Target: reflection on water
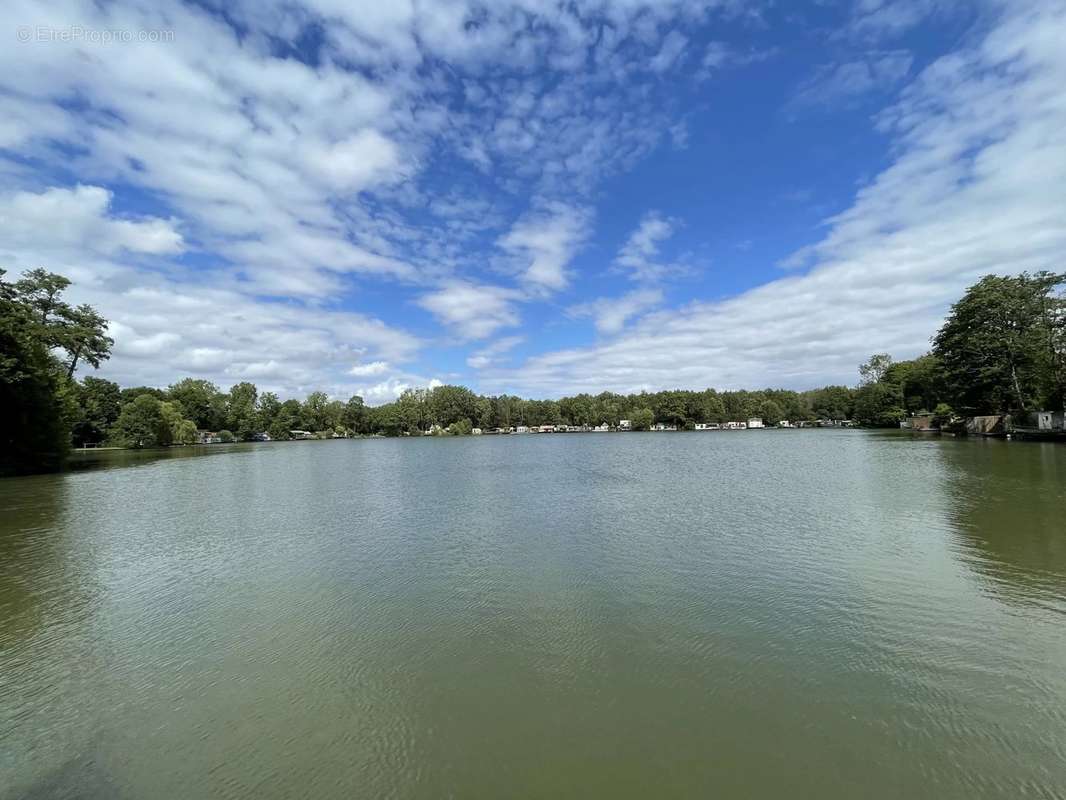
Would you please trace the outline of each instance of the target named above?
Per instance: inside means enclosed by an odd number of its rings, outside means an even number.
[[[92,600],[92,590],[84,581],[86,558],[91,558],[91,552],[82,548],[76,540],[76,510],[68,508],[66,484],[60,476],[36,476],[19,480],[19,491],[0,493],[0,585],[0,630],[6,638],[30,636],[63,619],[76,618],[85,613]]]
[[[307,447],[311,442],[299,443],[238,443],[228,444],[179,446],[164,448],[137,450],[94,448],[75,451],[68,462],[69,470],[76,471],[129,467],[141,465],[148,465],[158,461],[194,458],[202,458],[208,456],[223,456],[237,452],[247,452],[257,448],[298,445]]]
[[[1066,448],[1047,445],[938,439],[856,431],[768,431],[739,434],[598,435],[308,442],[90,454],[67,475],[0,480],[0,800],[29,797],[290,798],[489,796],[932,798],[1066,797],[1066,559],[1062,526]]]
[[[951,513],[959,534],[959,554],[964,563],[984,579],[987,590],[1009,602],[1040,603],[1066,614],[1066,448],[1052,443],[1014,443],[995,439],[946,443],[938,451],[944,463],[947,492],[951,500]]]

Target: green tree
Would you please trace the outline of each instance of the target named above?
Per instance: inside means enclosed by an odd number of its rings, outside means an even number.
[[[21,301],[32,313],[38,324],[44,327],[54,327],[71,308],[62,299],[62,294],[71,285],[71,281],[66,277],[38,268],[26,272],[14,285],[15,292]],[[53,342],[51,346],[59,346],[57,342]]]
[[[142,394],[124,406],[112,430],[112,438],[119,445],[135,449],[165,446],[172,442],[171,423],[173,416],[168,420],[167,413],[164,409],[164,403],[149,394]]]
[[[114,340],[106,335],[107,323],[90,305],[71,306],[62,299],[62,294],[70,285],[69,279],[39,268],[27,272],[14,284],[15,290],[21,300],[30,310],[41,330],[41,337],[48,347],[63,350],[67,354],[64,363],[67,378],[72,377],[80,361],[86,361],[96,368],[109,357]]]
[[[854,417],[860,424],[876,427],[885,427],[896,426],[905,415],[898,387],[884,382],[863,384],[856,392],[854,402]]]
[[[464,418],[464,419],[456,421],[450,424],[447,429],[447,433],[451,435],[468,435],[472,432],[473,426],[470,420]]]
[[[630,417],[631,424],[634,430],[647,430],[655,423],[655,416],[652,410],[648,408],[640,408],[633,411]]]
[[[258,393],[257,387],[251,382],[241,382],[231,387],[225,398],[226,413],[225,418],[225,424],[228,429],[235,431],[238,439],[246,441],[252,438],[253,434],[261,430],[257,405]]]
[[[881,382],[893,363],[893,358],[888,354],[882,353],[873,355],[870,359],[859,367],[861,385],[867,385]]]
[[[326,404],[325,413],[326,429],[332,431],[344,430],[345,404],[338,400],[333,400]]]
[[[128,403],[133,401],[137,397],[146,394],[154,397],[159,400],[166,400],[168,396],[164,390],[155,387],[140,386],[136,387],[130,387],[122,389],[120,395],[120,402],[123,406]]]
[[[259,431],[271,431],[275,419],[281,407],[281,402],[275,393],[271,392],[264,392],[259,398],[257,405],[257,427]]]
[[[721,397],[713,389],[709,389],[699,393],[697,403],[697,411],[693,418],[694,421],[707,422],[720,422],[725,421],[725,409]]]
[[[77,412],[72,428],[73,438],[75,445],[98,444],[106,439],[108,430],[118,418],[121,408],[121,391],[117,383],[87,375],[80,384],[73,384],[73,390],[77,408]]]
[[[306,397],[301,410],[301,423],[304,428],[310,431],[322,431],[329,427],[327,416],[328,397],[325,392],[316,391],[311,393]]]
[[[192,444],[197,441],[197,430],[194,422],[185,417],[183,407],[176,401],[161,401],[159,408],[161,414],[170,432],[169,443],[185,445]]]
[[[280,404],[271,422],[268,432],[271,438],[277,440],[286,440],[290,438],[290,431],[299,429],[302,410],[300,402],[294,399],[289,399]]]
[[[39,323],[41,308],[27,301],[13,285],[3,280],[4,271],[0,269],[0,474],[12,474],[57,469],[62,465],[69,451],[71,415],[70,391],[61,367],[50,351],[52,344],[43,334],[45,328]]]
[[[429,393],[428,400],[428,421],[445,427],[461,419],[473,419],[476,415],[476,395],[470,390],[465,387],[450,385],[444,385],[433,388]]]
[[[1061,368],[1064,354],[1055,351],[1056,320],[1061,314],[1062,298],[1054,295],[1054,289],[1066,280],[1066,275],[1042,272],[1008,277],[988,275],[969,288],[961,299],[953,305],[946,321],[934,339],[934,353],[942,366],[948,400],[955,408],[969,412],[1025,411],[1049,403],[1062,404],[1062,388],[1066,379]]]
[[[688,419],[687,412],[686,393],[677,390],[660,392],[653,397],[654,413],[657,421],[676,425],[683,426]]]
[[[427,431],[432,423],[430,417],[429,392],[425,389],[405,389],[394,404],[397,415],[403,430],[411,433]]]
[[[847,419],[851,417],[854,398],[853,390],[844,386],[829,386],[804,393],[804,398],[810,410],[811,417],[821,419]]]
[[[364,434],[368,432],[368,411],[365,405],[362,397],[356,395],[351,397],[345,405],[343,419],[345,427],[358,434]]]
[[[194,422],[186,418],[182,418],[171,428],[172,438],[172,443],[176,444],[187,445],[195,444],[198,440],[198,432]]]
[[[885,373],[883,380],[899,387],[904,408],[909,414],[932,409],[940,403],[944,395],[941,365],[935,355],[927,354],[916,359],[893,363]]]
[[[103,361],[108,359],[114,342],[112,338],[106,335],[107,321],[90,306],[83,304],[69,311],[64,322],[61,340],[62,346],[67,352],[67,377],[72,378],[81,360],[98,369]]]
[[[198,428],[215,431],[224,426],[226,417],[226,399],[215,384],[202,379],[186,378],[170,386],[167,393],[168,398],[180,402],[187,416],[194,421]]]
[[[779,403],[772,399],[766,399],[761,402],[759,409],[759,415],[766,425],[776,425],[784,418],[783,411]]]
[[[370,409],[369,420],[370,429],[374,432],[392,436],[399,435],[405,428],[396,403],[391,403]]]

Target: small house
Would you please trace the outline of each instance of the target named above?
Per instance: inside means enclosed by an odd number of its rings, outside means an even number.
[[[747,421],[747,429],[761,428],[765,427],[763,420],[760,418],[749,418]]]
[[[628,431],[632,429],[632,425],[631,421],[627,419],[624,419],[619,421],[618,429],[621,431]]]
[[[934,414],[914,414],[909,418],[901,421],[900,426],[902,428],[920,432],[932,432],[940,430],[939,424]]]
[[[1063,412],[1039,411],[1035,413],[1037,424],[1036,428],[1040,431],[1058,431],[1060,432],[1064,430],[1064,416]]]
[[[1006,433],[1005,418],[1003,415],[979,415],[966,420],[965,424],[966,432],[971,435],[992,436],[1004,435]],[[902,428],[904,423],[900,423]]]

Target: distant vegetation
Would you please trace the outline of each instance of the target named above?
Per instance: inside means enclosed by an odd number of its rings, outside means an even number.
[[[1043,272],[1009,277],[988,275],[972,286],[954,306],[934,338],[932,352],[911,361],[894,362],[888,354],[875,355],[860,368],[861,384],[852,397],[854,419],[867,426],[891,426],[912,413],[932,413],[944,420],[987,414],[1041,410],[1063,410],[1066,399],[1066,300],[1059,289],[1066,280],[1066,274]]]
[[[334,435],[396,435],[434,430],[454,434],[524,425],[614,425],[627,418],[640,430],[659,422],[688,428],[697,422],[720,422],[760,417],[770,426],[782,420],[851,419],[868,426],[893,426],[910,413],[927,412],[945,417],[1041,408],[1062,409],[1066,390],[1066,301],[1059,290],[1066,274],[1041,273],[1011,277],[985,276],[954,306],[926,356],[896,363],[888,354],[877,354],[860,367],[859,387],[829,386],[804,392],[776,389],[750,391],[678,390],[622,395],[608,392],[577,395],[556,400],[531,400],[508,395],[482,396],[458,385],[405,391],[395,402],[369,408],[358,395],[344,402],[313,391],[304,401],[284,400],[245,381],[224,392],[208,381],[188,377],[164,389],[149,387],[120,388],[116,383],[89,376],[77,382],[73,376],[80,365],[96,367],[109,357],[113,342],[106,334],[106,321],[89,306],[71,307],[61,298],[70,281],[38,268],[14,283],[5,282],[0,269],[0,447],[0,475],[60,468],[72,446],[108,444],[137,448],[194,443],[200,429],[216,432],[220,441],[249,440],[263,433],[283,441],[294,429]]]

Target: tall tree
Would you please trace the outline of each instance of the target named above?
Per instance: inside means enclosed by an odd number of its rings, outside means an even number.
[[[362,434],[368,432],[367,422],[368,412],[362,397],[357,395],[351,397],[345,406],[344,415],[344,423],[347,428],[356,433]]]
[[[650,428],[655,421],[655,417],[653,411],[648,408],[644,407],[635,409],[631,414],[630,422],[634,430],[646,430]]]
[[[894,362],[890,354],[883,353],[870,356],[870,359],[859,367],[860,381],[861,385],[867,385],[881,382],[887,372]]]
[[[316,391],[310,393],[306,398],[303,404],[301,417],[303,427],[311,431],[324,431],[328,426],[327,410],[328,398],[325,392]]]
[[[259,429],[259,420],[257,408],[258,391],[256,386],[249,382],[243,382],[233,385],[225,398],[226,412],[226,427],[235,433],[236,437],[241,440],[249,440]]]
[[[950,314],[934,340],[934,352],[943,367],[945,387],[954,408],[977,413],[1014,410],[1025,411],[1056,399],[1061,403],[1062,374],[1056,372],[1055,362],[1061,364],[1061,353],[1054,353],[1054,309],[1061,300],[1053,297],[1053,289],[1066,279],[1066,275],[1042,272],[1035,275],[1024,273],[1017,276],[986,276],[967,290],[962,299],[953,305]]]
[[[167,392],[169,399],[180,402],[187,416],[194,421],[198,428],[216,431],[225,426],[225,398],[214,383],[201,379],[186,378],[170,386]]]
[[[4,281],[5,270],[0,269],[0,475],[58,469],[63,463],[70,448],[71,396],[62,369],[50,351],[52,344],[43,334],[45,327],[41,322],[42,305],[31,303],[17,286]]]
[[[71,310],[69,305],[62,300],[62,293],[71,285],[71,281],[66,277],[38,268],[26,272],[14,285],[16,292],[24,304],[31,309],[39,324],[47,327],[61,320]]]
[[[257,426],[260,431],[270,432],[272,428],[274,421],[281,407],[281,402],[276,394],[272,392],[264,392],[259,398],[257,405]]]
[[[73,425],[73,438],[76,445],[96,444],[105,440],[108,430],[118,418],[122,405],[120,388],[116,383],[87,375],[79,385],[75,385],[75,396],[77,404],[77,416]]]
[[[109,358],[114,339],[106,335],[107,321],[90,306],[84,304],[68,311],[61,332],[61,345],[67,352],[67,377],[71,379],[81,360],[85,362],[98,369],[101,363]]]
[[[135,449],[165,446],[171,444],[173,437],[171,423],[175,420],[175,416],[164,408],[163,402],[148,394],[143,394],[124,406],[112,431],[112,437],[116,444]]]
[[[65,277],[39,268],[27,272],[14,286],[19,298],[31,311],[41,329],[41,337],[48,347],[65,351],[66,376],[71,378],[82,360],[96,368],[109,357],[114,340],[106,335],[107,322],[92,306],[85,304],[73,308],[61,298],[71,282]]]

